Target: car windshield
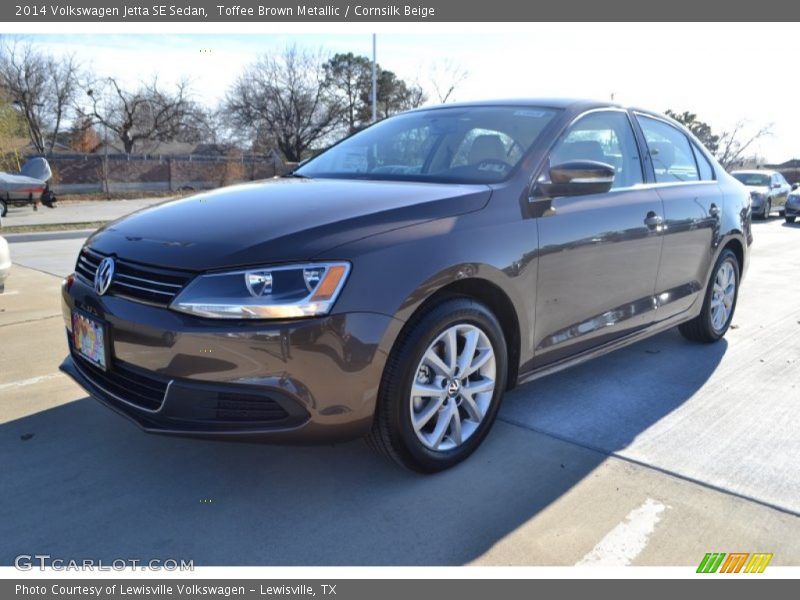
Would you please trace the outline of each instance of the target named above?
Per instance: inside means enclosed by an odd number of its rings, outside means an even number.
[[[770,176],[762,173],[734,173],[733,176],[739,181],[745,185],[750,186],[770,186]]]
[[[295,171],[296,175],[307,177],[369,179],[407,181],[428,181],[448,183],[493,183],[506,179],[559,110],[551,108],[525,106],[509,107],[456,107],[417,111],[390,118],[350,137],[319,155]]]

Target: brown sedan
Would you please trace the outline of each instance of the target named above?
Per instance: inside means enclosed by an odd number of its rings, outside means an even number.
[[[207,438],[299,442],[337,441],[365,435],[374,447],[405,466],[427,472],[445,469],[468,457],[488,434],[505,390],[676,326],[691,340],[714,342],[727,333],[751,245],[749,192],[727,173],[685,128],[661,115],[599,102],[541,99],[461,104],[418,110],[389,118],[340,142],[281,180],[230,187],[149,208],[104,227],[89,238],[62,290],[69,354],[61,367],[95,397],[150,432]]]

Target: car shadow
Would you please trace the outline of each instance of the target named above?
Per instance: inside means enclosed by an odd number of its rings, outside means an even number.
[[[0,510],[4,531],[0,539],[0,564],[12,564],[16,555],[41,553],[68,559],[171,558],[193,560],[196,565],[458,565],[472,561],[570,490],[606,459],[608,453],[626,447],[635,437],[693,396],[713,372],[726,350],[725,341],[711,346],[688,344],[672,331],[509,392],[495,428],[481,448],[464,464],[436,476],[421,476],[397,468],[369,452],[362,442],[322,447],[294,447],[210,442],[147,435],[88,397],[0,425],[0,452],[4,464],[0,474]],[[556,438],[583,439],[584,445],[569,444]]]

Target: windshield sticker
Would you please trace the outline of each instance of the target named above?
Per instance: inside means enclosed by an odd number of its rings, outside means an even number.
[[[513,113],[514,116],[519,116],[533,118],[540,118],[548,114],[544,111],[538,110],[518,110]]]

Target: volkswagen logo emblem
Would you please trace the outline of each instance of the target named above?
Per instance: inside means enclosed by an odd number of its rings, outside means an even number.
[[[112,282],[115,270],[115,264],[113,258],[109,257],[105,257],[98,266],[94,279],[94,289],[98,295],[104,295],[108,290]]]
[[[452,397],[456,396],[460,392],[461,386],[459,381],[453,378],[450,382],[447,388],[448,395]]]

